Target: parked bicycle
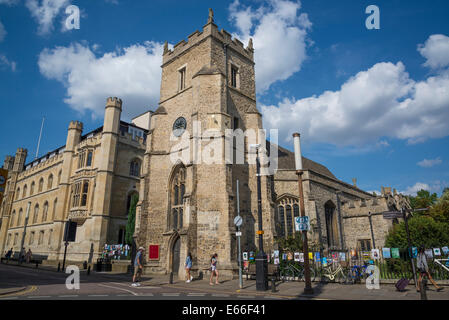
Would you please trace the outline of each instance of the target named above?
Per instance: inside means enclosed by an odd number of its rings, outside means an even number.
[[[366,264],[362,266],[355,265],[350,269],[348,270],[347,277],[347,281],[345,282],[354,284],[360,282],[367,277],[367,272],[366,274],[367,266]]]
[[[299,267],[298,267],[293,264],[288,264],[287,266],[280,271],[280,278],[283,282],[286,281],[295,281],[295,279],[299,279],[301,281],[305,281],[305,270],[303,266]],[[311,281],[314,281],[316,277],[315,270],[312,268],[310,268],[310,275]]]
[[[340,265],[338,265],[338,266],[335,270],[330,266],[323,268],[322,279],[323,282],[332,282],[334,281],[342,284],[347,282],[347,279],[348,275],[344,268]]]

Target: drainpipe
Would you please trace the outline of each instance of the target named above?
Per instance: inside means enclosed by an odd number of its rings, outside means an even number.
[[[336,194],[337,204],[338,218],[339,228],[340,242],[340,246],[344,251],[345,249],[343,234],[342,217],[341,215],[340,200],[339,195],[341,191],[337,191]]]
[[[227,44],[223,43],[223,47],[225,54],[225,81],[226,101],[226,111],[229,115],[228,104],[228,53],[227,51],[229,44]]]

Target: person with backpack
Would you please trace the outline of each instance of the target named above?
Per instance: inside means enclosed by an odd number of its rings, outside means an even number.
[[[192,267],[192,260],[191,253],[189,252],[186,258],[185,267],[186,271],[186,275],[187,279],[186,282],[189,283],[193,280],[193,276],[191,276],[190,271]]]
[[[417,292],[419,292],[421,287],[420,285],[423,278],[427,276],[429,280],[430,280],[437,290],[438,291],[444,290],[443,289],[443,288],[438,286],[431,276],[429,270],[427,263],[427,259],[425,254],[425,250],[424,246],[421,246],[417,257],[417,267],[419,271],[419,277],[417,285]]]
[[[217,264],[217,258],[218,256],[216,252],[212,257],[211,260],[211,268],[210,266],[211,272],[210,281],[210,285],[213,285],[213,279],[214,273],[216,276],[216,284],[219,284],[218,279],[219,273],[218,275]]]

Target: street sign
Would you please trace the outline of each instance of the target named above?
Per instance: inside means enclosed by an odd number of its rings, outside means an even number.
[[[298,231],[306,231],[310,230],[309,216],[305,216],[303,217],[295,217],[295,230]]]
[[[234,219],[234,224],[238,227],[240,227],[242,225],[243,221],[242,217],[240,216],[236,216]]]
[[[391,211],[387,212],[383,212],[382,214],[384,219],[388,219],[403,218],[403,213],[398,211]]]
[[[242,234],[242,232],[238,231],[240,232],[236,232],[236,236],[240,237]]]

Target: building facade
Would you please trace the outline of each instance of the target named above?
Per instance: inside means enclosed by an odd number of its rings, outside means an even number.
[[[153,112],[147,112],[127,123],[120,120],[122,101],[117,98],[107,98],[103,127],[82,136],[82,122],[70,122],[66,145],[25,165],[27,150],[18,149],[15,157],[7,157],[3,167],[9,171],[8,185],[1,209],[0,245],[2,250],[12,247],[18,251],[26,224],[25,246],[56,261],[62,259],[64,222],[70,219],[78,222],[76,242],[69,246],[68,260],[81,261],[95,259],[106,243],[119,243],[123,241],[130,196],[139,193],[134,239],[137,245],[146,248],[145,273],[177,273],[180,278],[184,277],[184,262],[189,251],[193,258],[193,273],[208,272],[211,254],[218,253],[220,274],[229,278],[237,273],[237,230],[233,222],[239,207],[243,222],[241,229],[243,251],[258,250],[258,231],[263,230],[264,250],[269,253],[278,248],[276,238],[294,236],[294,218],[299,215],[298,181],[292,152],[267,141],[265,136],[257,134],[262,128],[262,117],[256,105],[254,49],[251,40],[245,45],[224,30],[219,30],[211,13],[201,31],[196,31],[170,49],[165,44],[163,56],[159,107]],[[309,236],[311,248],[326,252],[358,247],[362,249],[383,246],[387,232],[396,221],[384,219],[381,212],[409,208],[408,199],[386,187],[378,197],[338,179],[325,167],[303,156],[303,182],[305,210],[311,221]],[[259,156],[265,173],[260,176],[262,227],[258,221],[257,172],[252,144],[259,144]],[[242,145],[237,145],[235,132],[243,132]],[[277,170],[267,170],[275,161]],[[237,205],[237,181],[240,201]]]

